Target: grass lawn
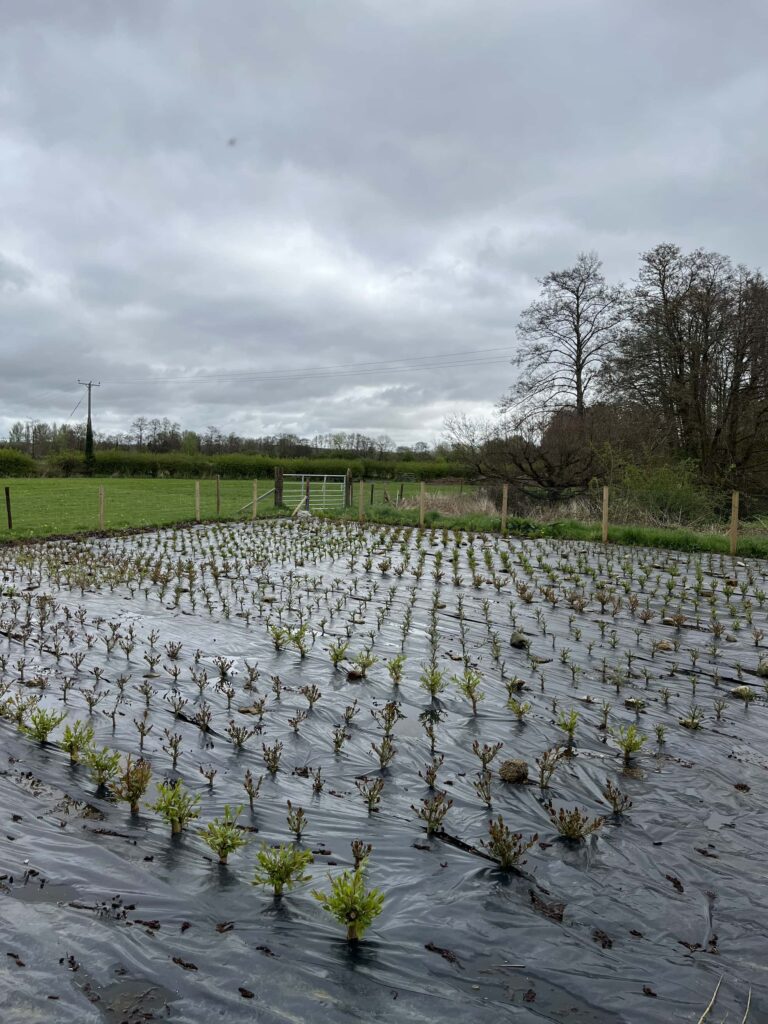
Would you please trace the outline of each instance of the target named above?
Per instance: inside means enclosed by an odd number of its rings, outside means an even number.
[[[50,478],[36,479],[16,478],[0,479],[0,540],[34,538],[99,530],[99,487],[103,485],[105,493],[105,528],[109,530],[170,524],[195,519],[194,481],[189,479],[108,478]],[[250,517],[250,507],[240,512],[252,499],[252,482],[248,480],[220,480],[221,500],[220,518]],[[397,498],[401,484],[397,482],[376,482],[364,484],[365,506],[370,507],[373,487],[373,505],[385,502],[385,493],[392,499]],[[216,519],[216,483],[212,478],[200,481],[202,520]],[[275,512],[270,481],[259,481],[259,492],[266,496],[259,504],[259,515],[271,515]],[[11,490],[13,529],[8,531],[4,493],[6,485]],[[460,485],[427,484],[429,493],[448,493],[460,490]],[[402,485],[405,498],[419,495],[419,482],[407,482]],[[353,509],[358,509],[358,484],[354,484]],[[464,485],[464,492],[470,490],[470,485]]]
[[[94,530],[99,526],[99,487],[103,485],[105,494],[105,528],[112,529],[158,525],[195,519],[194,481],[186,479],[66,478],[24,479],[0,480],[0,487],[10,486],[14,530],[8,531],[4,494],[0,498],[0,539],[40,537]],[[233,517],[251,498],[251,481],[221,481],[221,517]],[[213,519],[216,513],[215,480],[203,480],[201,484],[201,519]],[[266,492],[267,486],[262,482],[261,489]],[[262,504],[268,506],[268,498]]]
[[[195,520],[194,480],[186,479],[111,478],[88,478],[0,479],[0,541],[35,538],[99,530],[99,486],[105,490],[105,529],[110,530],[159,526]],[[618,525],[610,527],[609,539],[612,543],[682,550],[728,553],[728,540],[724,533],[700,533],[679,529],[658,529]],[[370,522],[418,526],[418,508],[398,509],[388,503],[399,497],[401,485],[405,499],[419,496],[420,482],[379,481],[364,483],[365,517]],[[600,525],[595,523],[563,522],[547,525],[523,520],[509,519],[509,534],[520,536],[596,541],[600,540]],[[220,480],[220,519],[250,518],[251,480]],[[450,516],[431,510],[425,515],[426,526],[478,532],[499,532],[499,516],[474,515]],[[739,556],[768,558],[768,542],[763,531],[753,531],[746,527],[739,541]],[[200,481],[201,520],[216,520],[216,483],[212,478]],[[259,492],[265,496],[259,505],[259,516],[275,515],[271,481],[259,481]],[[427,493],[451,494],[472,492],[473,485],[427,484]],[[8,531],[3,489],[10,487],[14,529]],[[358,516],[359,484],[354,484],[352,506],[339,515],[354,519]]]

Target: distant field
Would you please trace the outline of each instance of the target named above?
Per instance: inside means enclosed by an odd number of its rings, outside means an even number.
[[[195,519],[194,481],[187,479],[108,478],[58,478],[36,479],[13,478],[0,480],[0,540],[29,538],[98,530],[98,490],[101,485],[105,490],[105,528],[109,530],[160,525]],[[252,482],[247,480],[221,480],[221,518],[248,517],[251,510],[239,511],[252,500]],[[390,499],[397,498],[401,486],[398,482],[378,482],[364,485],[365,505],[370,506],[373,486],[373,505],[385,501],[385,490]],[[201,480],[201,520],[216,519],[215,480]],[[457,493],[462,485],[429,483],[426,487],[429,493]],[[7,529],[4,487],[10,487],[14,530]],[[260,515],[274,514],[273,495],[268,495],[259,505]],[[419,482],[409,482],[402,485],[405,498],[419,494]],[[259,491],[264,494],[271,489],[271,482],[259,480]],[[354,484],[353,509],[358,507],[358,485]],[[465,484],[463,488],[465,493],[472,488]]]

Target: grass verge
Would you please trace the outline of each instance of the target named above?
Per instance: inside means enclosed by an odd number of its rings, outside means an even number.
[[[688,552],[729,554],[729,540],[725,534],[706,533],[676,528],[671,529],[616,525],[609,528],[609,543],[621,545],[651,547]],[[601,540],[601,525],[570,521],[542,524],[526,519],[508,518],[507,532],[510,536],[597,542]],[[449,516],[433,510],[425,512],[425,526],[429,528],[499,533],[501,527],[500,516],[471,515]],[[388,506],[377,506],[365,510],[366,521],[390,525],[419,526],[419,509],[398,509]],[[768,558],[768,538],[745,536],[739,539],[738,557]],[[340,515],[328,515],[328,518],[356,519],[358,515],[351,509]]]

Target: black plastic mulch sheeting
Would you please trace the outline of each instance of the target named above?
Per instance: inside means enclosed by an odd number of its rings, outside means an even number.
[[[618,647],[601,644],[595,603],[577,617],[582,639],[568,638],[570,608],[546,608],[547,637],[542,637],[534,604],[520,603],[512,587],[457,590],[443,581],[439,614],[441,665],[459,673],[457,595],[462,593],[474,655],[484,674],[486,698],[476,719],[452,688],[439,699],[447,717],[437,747],[446,757],[438,782],[454,801],[441,838],[427,838],[410,807],[428,793],[418,774],[430,755],[417,717],[429,700],[417,686],[433,585],[428,572],[419,584],[404,685],[395,692],[380,662],[361,683],[331,668],[322,636],[306,659],[272,648],[264,623],[165,607],[155,595],[129,597],[125,587],[71,591],[39,585],[61,603],[88,608],[87,631],[94,616],[134,624],[141,639],[153,628],[183,644],[181,687],[195,704],[187,667],[198,646],[206,664],[219,652],[235,659],[236,707],[242,706],[243,659],[260,663],[262,692],[275,671],[289,688],[266,715],[264,732],[237,755],[225,735],[227,702],[208,687],[215,718],[209,736],[174,717],[159,695],[171,687],[167,674],[157,680],[145,752],[158,779],[170,768],[161,730],[173,727],[185,737],[179,772],[203,798],[201,822],[244,800],[243,773],[264,774],[260,740],[285,745],[280,774],[265,778],[253,815],[242,814],[256,841],[287,841],[286,800],[304,807],[310,824],[302,844],[315,851],[314,884],[325,888],[328,873],[351,865],[350,841],[357,836],[374,845],[368,877],[387,894],[384,912],[354,950],[303,885],[278,901],[252,884],[253,848],[234,854],[228,867],[217,866],[193,829],[175,839],[149,810],[132,819],[126,807],[97,796],[87,774],[54,745],[38,746],[0,720],[0,1020],[14,1022],[188,1021],[339,1022],[552,1021],[591,1024],[697,1021],[722,975],[716,1020],[741,1020],[750,987],[753,1023],[768,1020],[768,901],[764,840],[768,816],[765,697],[748,706],[732,699],[721,723],[712,716],[711,659],[701,656],[696,699],[708,712],[704,728],[696,733],[675,724],[691,702],[690,666],[682,653],[661,653],[649,662],[649,638],[676,636],[657,619],[643,629],[644,664],[653,668],[650,688],[638,677],[619,696],[599,678],[601,657],[617,663],[626,648],[637,649],[636,622],[624,607],[617,617]],[[599,792],[609,776],[635,801],[628,816],[609,820],[598,836],[576,847],[555,837],[536,785],[507,787],[495,778],[493,812],[520,831],[541,836],[520,873],[505,875],[478,853],[490,816],[471,787],[479,766],[471,742],[504,742],[501,755],[530,761],[561,738],[551,710],[551,700],[580,709],[576,756],[555,774],[550,793],[557,805],[607,813]],[[396,696],[406,717],[396,730],[397,758],[388,770],[381,810],[368,816],[353,781],[378,774],[370,743],[378,734],[368,709]],[[621,702],[631,694],[648,698],[639,724],[650,740],[634,772],[622,776],[620,756],[597,728],[599,701],[611,701],[613,724],[636,720]],[[351,650],[359,650],[390,585],[399,591],[373,649],[381,659],[398,651],[403,604],[415,579],[386,577],[355,628]],[[482,599],[502,639],[506,674],[530,679],[533,711],[524,725],[515,723],[488,646]],[[116,727],[97,709],[98,742],[136,752],[142,697],[132,690],[144,670],[139,643],[131,661],[131,699]],[[266,572],[277,585],[292,568],[355,593],[382,577],[348,570],[343,560],[305,566],[273,565]],[[735,684],[736,664],[754,669],[758,655],[748,628],[742,628],[718,660],[722,694]],[[554,660],[541,666],[547,685],[542,695],[523,651],[510,648],[509,600],[534,652]],[[318,684],[324,695],[296,736],[286,721],[304,702],[294,689],[305,682]],[[353,697],[363,706],[340,758],[333,755],[330,734]],[[591,564],[602,567],[602,553],[586,545],[539,542],[524,549],[557,560],[565,549],[586,551]],[[82,668],[103,663],[108,681],[126,669],[124,655],[94,647]],[[692,574],[690,556],[629,552],[629,557],[655,558],[663,579],[672,564]],[[583,670],[575,689],[570,671],[552,652],[552,632]],[[326,789],[317,797],[300,768],[322,766]],[[131,547],[135,540],[97,542],[105,560]],[[669,727],[665,752],[658,756],[651,729],[660,721]],[[708,642],[701,630],[683,628],[681,650]],[[0,646],[9,656],[6,679],[22,648],[6,636]],[[202,762],[219,768],[212,792],[197,769]],[[50,655],[29,650],[26,657],[61,674]],[[70,716],[87,718],[84,701],[70,692]],[[656,692],[663,683],[673,690],[669,709]],[[62,706],[53,685],[43,703]],[[754,606],[754,625],[765,625],[766,613]],[[728,563],[728,573],[742,578],[746,567]],[[748,563],[762,582],[767,566]],[[716,576],[724,563],[708,563]]]

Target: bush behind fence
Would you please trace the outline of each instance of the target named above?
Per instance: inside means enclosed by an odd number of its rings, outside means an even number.
[[[127,452],[118,450],[96,451],[93,475],[106,476],[184,478],[263,479],[273,478],[275,467],[282,467],[286,473],[344,474],[349,467],[355,477],[394,480],[404,479],[429,480],[466,477],[469,471],[459,463],[443,461],[402,461],[386,459],[362,459],[305,457],[288,459],[262,455],[236,454],[214,455],[189,455],[178,453]],[[83,475],[85,471],[84,455],[79,452],[69,452],[50,457],[45,468],[50,475],[65,476]],[[18,475],[10,472],[1,475]]]

